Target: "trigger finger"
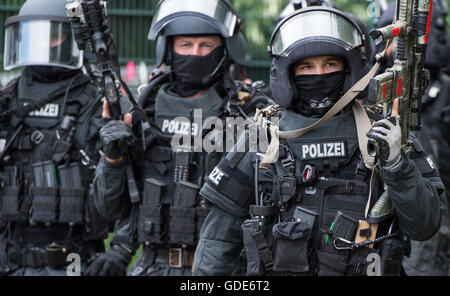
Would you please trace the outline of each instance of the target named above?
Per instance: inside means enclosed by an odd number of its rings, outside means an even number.
[[[103,108],[102,117],[105,119],[110,119],[111,116],[110,113],[108,104],[106,100],[104,100],[103,103]]]

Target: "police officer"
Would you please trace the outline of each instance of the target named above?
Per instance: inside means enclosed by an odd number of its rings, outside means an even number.
[[[124,275],[137,243],[143,246],[142,256],[132,269],[131,275],[191,275],[195,247],[197,243],[199,230],[209,210],[208,204],[197,194],[206,177],[222,157],[222,151],[207,152],[196,144],[194,138],[204,140],[211,131],[204,120],[215,116],[225,123],[225,117],[245,116],[248,110],[254,110],[258,102],[266,104],[267,98],[257,95],[258,91],[246,89],[243,83],[233,81],[230,77],[229,63],[245,64],[245,48],[242,36],[239,32],[239,20],[231,4],[227,0],[211,1],[161,0],[156,9],[149,35],[150,40],[158,38],[156,46],[157,67],[164,63],[171,71],[156,73],[140,97],[139,102],[150,120],[137,113],[125,116],[125,121],[110,121],[101,131],[105,156],[101,159],[95,175],[95,197],[98,210],[103,216],[113,220],[117,220],[113,248],[99,257],[90,267],[89,275]],[[140,192],[140,200],[130,200],[129,173],[126,166],[131,162]],[[187,141],[194,140],[183,147],[172,146],[176,136],[187,136]],[[224,142],[222,130],[214,138],[215,143]],[[126,152],[133,134],[137,144]]]
[[[9,82],[0,92],[0,182],[0,273],[11,275],[65,275],[68,271],[72,276],[84,273],[87,260],[96,253],[104,250],[103,240],[108,232],[108,223],[99,216],[94,205],[90,183],[93,176],[95,164],[99,157],[98,150],[101,146],[98,133],[103,121],[101,115],[102,106],[98,88],[82,70],[83,57],[76,47],[66,13],[64,0],[28,0],[23,4],[18,15],[6,19],[4,68],[8,70],[25,67],[18,77]],[[66,270],[68,263],[74,264]]]
[[[363,53],[365,42],[361,29],[348,15],[332,8],[313,7],[299,10],[282,20],[273,33],[269,47],[273,60],[271,70],[271,87],[274,99],[283,109],[275,106],[262,110],[267,120],[279,117],[279,132],[273,125],[269,125],[272,137],[290,132],[292,136],[280,137],[279,143],[273,140],[266,151],[239,153],[231,150],[208,178],[200,194],[214,205],[203,225],[195,255],[194,275],[229,275],[236,265],[240,248],[245,247],[248,275],[277,274],[342,275],[366,275],[368,270],[374,274],[392,275],[400,273],[401,260],[408,250],[408,238],[419,240],[429,239],[438,229],[440,221],[438,193],[444,190],[436,170],[427,164],[420,143],[414,140],[410,156],[400,152],[400,128],[397,120],[398,102],[392,108],[392,118],[377,121],[371,129],[369,118],[363,119],[364,110],[357,101],[347,105],[341,103],[343,99],[356,97],[354,85],[367,84],[368,60]],[[366,132],[368,137],[378,141],[380,149],[376,168],[365,151],[367,146]],[[379,254],[381,267],[376,270],[368,269],[371,253]],[[335,115],[314,128],[308,128],[328,112]],[[236,143],[237,148],[252,138],[248,133]],[[381,202],[387,195],[392,201],[393,209]],[[363,122],[369,123],[367,129],[361,127]],[[272,155],[278,148],[278,159]]]

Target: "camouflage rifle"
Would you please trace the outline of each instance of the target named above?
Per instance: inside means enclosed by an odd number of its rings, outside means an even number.
[[[410,129],[414,131],[421,129],[421,100],[430,78],[430,72],[424,68],[424,64],[430,26],[432,7],[432,0],[397,0],[396,12],[393,24],[370,32],[371,36],[377,45],[383,42],[393,42],[393,47],[395,51],[393,67],[373,78],[369,85],[368,101],[377,103],[369,108],[373,111],[380,114],[385,118],[390,116],[393,101],[398,98],[399,104],[400,125],[402,129],[402,150],[408,154],[410,148],[408,138]],[[370,156],[376,156],[378,147],[373,140],[369,140],[368,148]]]

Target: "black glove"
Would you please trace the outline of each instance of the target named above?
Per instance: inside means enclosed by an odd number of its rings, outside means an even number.
[[[87,276],[125,276],[127,269],[128,265],[132,258],[132,253],[119,245],[112,245],[111,249],[103,253],[97,255],[93,262],[89,266],[86,272]]]
[[[401,158],[401,130],[398,119],[397,117],[391,117],[388,119],[383,119],[376,122],[366,135],[377,142],[379,146],[378,157],[382,166],[386,168],[391,168],[395,166],[400,162]]]
[[[109,158],[114,159],[118,159],[126,153],[128,146],[133,144],[134,140],[134,135],[133,137],[131,126],[122,121],[116,120],[110,120],[100,131],[100,136],[102,140],[104,154]]]

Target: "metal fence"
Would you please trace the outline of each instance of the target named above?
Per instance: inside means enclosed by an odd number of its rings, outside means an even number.
[[[110,26],[119,49],[120,63],[125,64],[131,61],[137,64],[144,61],[151,70],[154,61],[154,42],[147,41],[147,35],[151,24],[152,16],[158,0],[112,0],[107,1]],[[251,50],[261,52],[261,48],[257,48],[250,46],[247,54],[248,58],[248,74],[254,80],[261,80],[268,81],[268,70],[270,63],[269,58],[261,58],[262,54],[255,54],[260,58],[252,59],[254,55]],[[8,17],[17,14],[21,6],[26,0],[0,0],[0,56],[3,57],[4,45],[4,23]],[[239,14],[243,19],[271,22],[273,20],[262,17],[254,13],[245,15],[245,12]],[[14,73],[0,73],[0,78],[3,85]],[[3,58],[1,58],[0,65],[3,70]],[[263,36],[267,39],[271,36]]]

